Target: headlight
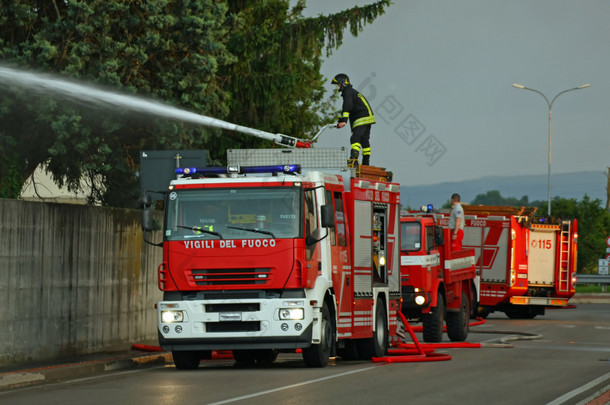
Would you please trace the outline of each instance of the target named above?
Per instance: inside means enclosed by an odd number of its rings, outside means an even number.
[[[424,304],[426,300],[424,295],[416,295],[415,298],[415,303],[420,306]]]
[[[170,323],[183,322],[184,320],[184,315],[183,311],[162,311],[161,314],[161,319],[163,323]]]
[[[279,319],[282,320],[303,320],[304,318],[304,309],[302,308],[283,308],[279,310]]]

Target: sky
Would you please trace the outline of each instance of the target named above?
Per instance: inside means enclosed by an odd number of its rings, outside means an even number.
[[[585,84],[590,87],[561,94],[553,103],[551,125],[551,174],[598,170],[602,176],[610,164],[610,23],[610,2],[603,0],[394,0],[387,12],[365,28],[356,38],[346,33],[343,44],[323,64],[322,73],[329,81],[328,90],[333,91],[330,81],[336,73],[347,73],[355,88],[365,95],[373,107],[377,120],[372,129],[371,142],[372,151],[371,164],[392,170],[396,181],[405,186],[475,179],[490,175],[546,175],[548,170],[549,108],[544,98],[535,92],[515,88],[511,84],[518,83],[541,92],[551,101],[559,92]],[[306,16],[334,13],[351,7],[369,4],[374,1],[340,0],[307,0]],[[350,130],[346,129],[325,131],[316,147],[349,146]]]

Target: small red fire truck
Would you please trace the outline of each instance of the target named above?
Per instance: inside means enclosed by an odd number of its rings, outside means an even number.
[[[533,318],[538,315],[544,315],[546,307],[564,307],[568,305],[568,300],[575,294],[577,249],[577,221],[569,219],[547,218],[535,217],[536,208],[496,206],[479,206],[463,205],[465,213],[465,233],[463,246],[476,249],[476,271],[480,278],[479,315],[484,317],[495,311],[504,311],[509,318]],[[443,224],[448,222],[448,213],[444,213]]]
[[[390,345],[397,344],[397,314],[400,304],[399,232],[400,188],[388,178],[388,172],[375,167],[348,168],[346,149],[270,149],[228,150],[228,167],[175,169],[181,177],[172,181],[166,195],[163,234],[163,263],[158,267],[159,287],[163,292],[163,300],[157,304],[159,341],[163,350],[171,350],[178,369],[196,369],[201,359],[210,358],[212,350],[232,350],[237,362],[272,363],[280,352],[301,349],[305,365],[312,367],[325,367],[332,356],[364,359],[383,356]],[[145,209],[143,228],[150,229],[150,212]]]
[[[438,225],[434,213],[411,213],[403,212],[400,219],[401,235],[401,284],[403,300],[402,311],[406,318],[423,322],[423,337],[425,342],[441,342],[445,320],[448,338],[453,341],[464,341],[468,335],[470,319],[476,309],[475,264],[475,250],[471,249],[452,251],[450,247],[450,230]]]

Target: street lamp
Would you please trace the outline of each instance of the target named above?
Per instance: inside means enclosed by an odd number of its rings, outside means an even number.
[[[532,91],[541,95],[545,100],[547,104],[549,111],[549,120],[548,143],[548,182],[547,180],[548,188],[547,186],[548,194],[548,216],[552,215],[551,214],[551,195],[550,186],[551,164],[551,128],[552,108],[553,104],[558,97],[563,94],[570,91],[582,89],[586,88],[590,86],[588,83],[580,86],[564,90],[560,92],[549,102],[549,99],[541,92],[535,89],[529,88],[520,84],[514,83],[513,87],[520,89]]]

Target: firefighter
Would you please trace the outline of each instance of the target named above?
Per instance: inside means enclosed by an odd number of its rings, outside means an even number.
[[[368,166],[370,162],[371,149],[369,141],[371,128],[371,125],[375,123],[375,118],[370,104],[362,94],[352,87],[349,77],[346,74],[340,73],[333,78],[331,83],[338,86],[338,90],[341,94],[343,99],[342,114],[337,123],[337,128],[342,128],[349,119],[352,132],[350,139],[351,149],[349,163],[354,166],[358,165],[359,152],[362,151],[362,165]]]
[[[464,235],[464,211],[462,207],[460,202],[461,198],[459,194],[455,193],[451,196],[452,211],[451,209],[449,223],[449,227],[451,230],[451,250],[462,250],[462,242]]]

